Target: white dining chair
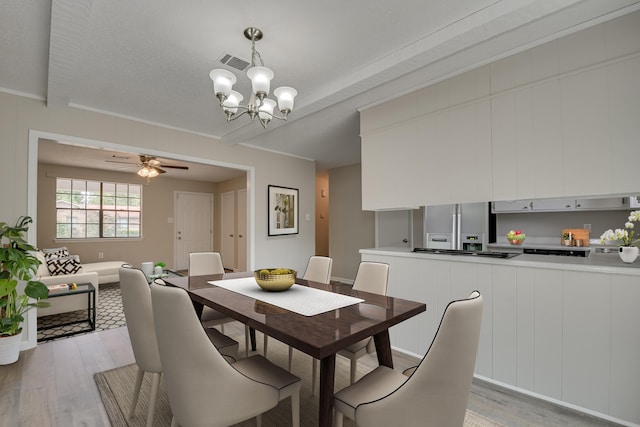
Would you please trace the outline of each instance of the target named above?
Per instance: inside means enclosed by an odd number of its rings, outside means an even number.
[[[333,258],[322,256],[312,256],[309,260],[304,274],[302,278],[309,281],[325,284],[329,284],[331,279],[332,267]],[[313,357],[312,366],[312,394],[315,393],[315,389],[318,366],[318,360]],[[293,359],[293,347],[289,346],[288,368],[290,372],[292,371]],[[266,344],[264,350],[266,356]],[[267,339],[265,335],[265,343]]]
[[[344,415],[354,421],[357,426],[376,427],[384,427],[394,425],[434,427],[463,427],[478,347],[483,304],[482,297],[478,291],[473,291],[467,299],[452,302],[447,306],[434,339],[425,356],[417,367],[408,371],[405,375],[385,366],[379,366],[352,385],[341,390],[334,396],[334,427],[342,427]]]
[[[290,397],[292,408],[292,426],[300,426],[300,379],[258,355],[229,364],[210,343],[194,312],[192,302],[185,290],[152,284],[151,291],[153,310],[159,353],[164,371],[165,384],[173,417],[171,426],[195,427],[204,426],[229,426],[257,416],[257,425],[261,426],[261,414],[275,407],[280,401]]]
[[[385,263],[364,261],[359,264],[359,266],[353,286],[353,290],[373,293],[386,296],[387,292],[389,269],[389,265]],[[375,345],[372,337],[368,337],[339,351],[337,354],[350,359],[350,385],[355,382],[357,367],[357,360],[362,357],[375,351]]]
[[[159,354],[152,310],[150,289],[145,274],[140,270],[124,264],[119,270],[119,277],[123,309],[130,340],[138,370],[130,410],[127,417],[133,418],[137,404],[144,376],[147,372],[152,374],[152,380],[149,403],[147,411],[146,424],[149,427],[153,425],[156,403],[162,372],[162,366]],[[207,334],[216,347],[223,353],[237,360],[238,342],[213,329]]]
[[[188,275],[193,276],[217,274],[224,274],[224,269],[221,256],[218,252],[193,252],[189,254],[189,264]],[[204,306],[201,318],[202,324],[206,327],[211,327],[220,326],[221,332],[224,333],[224,324],[233,321],[233,319],[214,309]]]

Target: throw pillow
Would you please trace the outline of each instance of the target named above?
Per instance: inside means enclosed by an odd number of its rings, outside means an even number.
[[[58,248],[54,248],[42,249],[41,250],[45,257],[45,260],[49,261],[53,259],[64,257],[68,257],[70,255],[67,247],[62,247]]]
[[[47,262],[47,267],[49,271],[52,276],[68,274],[75,274],[81,271],[82,268],[76,256],[70,256],[66,257],[62,257],[53,259]]]

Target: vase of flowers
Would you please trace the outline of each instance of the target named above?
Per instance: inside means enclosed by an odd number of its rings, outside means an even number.
[[[638,245],[640,241],[638,238],[634,239],[634,222],[640,221],[640,211],[632,211],[629,216],[628,219],[623,228],[614,230],[611,229],[607,230],[600,236],[601,242],[604,246],[608,242],[613,241],[617,241],[619,246],[619,255],[622,261],[626,263],[632,263],[637,259],[639,251]]]

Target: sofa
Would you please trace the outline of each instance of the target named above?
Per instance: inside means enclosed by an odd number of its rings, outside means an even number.
[[[119,282],[119,267],[126,262],[122,261],[109,261],[83,264],[79,264],[80,266],[79,271],[68,274],[51,274],[47,262],[45,255],[42,251],[37,251],[36,256],[41,262],[36,275],[36,279],[48,286],[52,285],[76,283],[77,284],[86,283],[90,283],[96,288],[96,306],[98,305],[99,297],[99,286],[102,284]],[[87,294],[80,294],[51,299],[49,302],[52,306],[45,308],[40,308],[36,311],[38,317],[79,310],[87,310]]]

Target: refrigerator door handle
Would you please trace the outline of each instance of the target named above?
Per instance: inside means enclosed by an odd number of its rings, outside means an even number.
[[[453,207],[453,241],[452,243],[453,249],[460,250],[462,246],[461,241],[461,217],[462,213],[460,204],[455,204]]]

